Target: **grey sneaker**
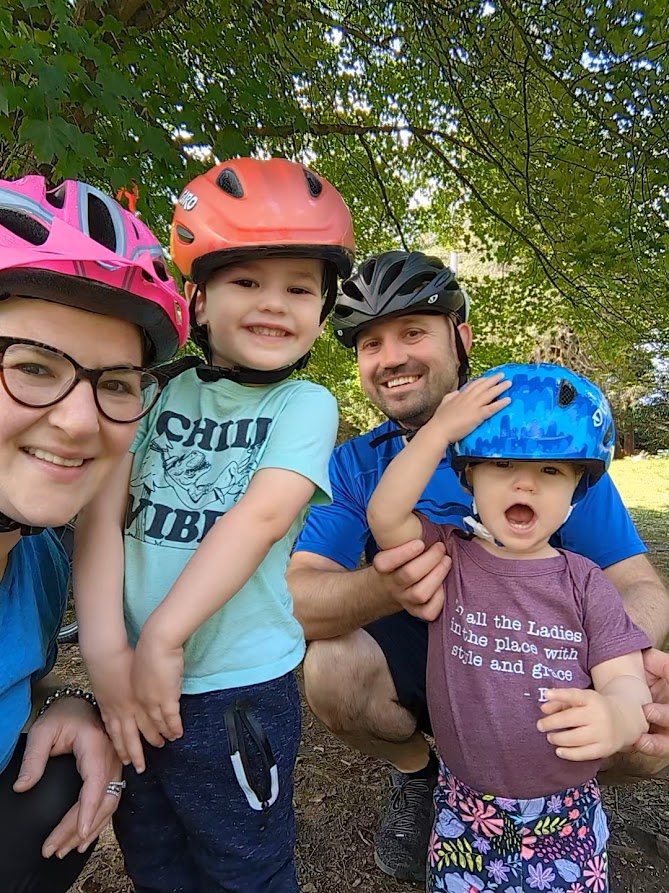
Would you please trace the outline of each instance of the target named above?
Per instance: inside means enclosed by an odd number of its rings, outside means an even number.
[[[437,771],[424,778],[415,778],[393,769],[391,773],[391,789],[388,807],[374,838],[375,849],[374,856],[377,866],[385,873],[399,880],[425,883],[427,852],[434,814],[432,794],[437,781]]]

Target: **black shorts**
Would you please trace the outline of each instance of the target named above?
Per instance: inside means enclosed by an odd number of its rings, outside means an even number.
[[[432,730],[427,707],[426,692],[426,678],[428,635],[428,626],[426,622],[409,614],[405,610],[373,622],[364,627],[377,643],[385,656],[398,696],[399,703],[416,717],[419,730],[431,736]]]

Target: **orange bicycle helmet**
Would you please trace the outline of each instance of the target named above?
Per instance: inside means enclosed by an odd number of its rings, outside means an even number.
[[[292,256],[319,258],[326,262],[324,319],[332,308],[336,295],[336,280],[350,275],[355,247],[351,215],[341,195],[331,184],[301,164],[281,158],[262,160],[245,157],[222,162],[190,182],[181,193],[175,208],[171,232],[170,248],[173,259],[182,274],[199,285],[203,285],[217,268],[253,257]]]

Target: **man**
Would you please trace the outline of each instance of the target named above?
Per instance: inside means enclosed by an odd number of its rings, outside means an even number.
[[[306,696],[314,712],[334,734],[361,751],[386,760],[393,766],[390,804],[375,837],[375,860],[382,870],[399,879],[423,882],[432,811],[431,795],[436,779],[436,760],[423,734],[431,732],[425,702],[426,623],[438,615],[443,603],[442,582],[450,566],[439,544],[427,549],[418,541],[378,554],[365,520],[367,501],[385,468],[410,435],[430,418],[444,395],[465,382],[471,337],[468,296],[442,262],[418,252],[395,251],[367,260],[344,286],[332,320],[339,341],[355,349],[364,393],[390,419],[371,433],[354,438],[335,450],[330,464],[333,504],[312,509],[290,565],[289,582],[297,616],[311,641],[304,664]],[[669,595],[645,555],[645,549],[609,477],[605,476],[576,508],[551,542],[583,554],[599,564],[621,593],[629,614],[659,648],[669,632]],[[460,524],[471,511],[471,498],[461,489],[447,452],[417,507],[437,522]],[[658,701],[664,701],[669,658],[652,651]],[[667,761],[636,756],[631,772],[641,775],[655,774]],[[644,752],[669,757],[669,736],[651,735]],[[362,551],[370,564],[357,570]],[[662,723],[665,714],[661,711],[651,721]]]

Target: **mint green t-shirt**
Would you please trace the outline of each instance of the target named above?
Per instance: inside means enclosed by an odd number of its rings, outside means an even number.
[[[166,595],[211,525],[242,498],[253,475],[260,469],[275,468],[297,472],[317,485],[311,503],[324,504],[331,500],[327,465],[335,441],[338,419],[336,400],[326,389],[306,381],[287,381],[270,386],[248,387],[224,380],[204,384],[192,369],[170,382],[150,414],[143,419],[132,449],[134,456],[124,540],[125,550],[124,608],[130,642],[134,645],[147,618]],[[304,655],[304,634],[292,611],[292,600],[284,577],[291,549],[305,517],[302,512],[286,535],[270,549],[264,561],[240,591],[189,638],[184,647],[185,667],[182,692],[192,694],[255,684],[277,678],[296,667]],[[212,566],[211,573],[224,578],[226,566]]]

